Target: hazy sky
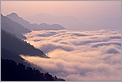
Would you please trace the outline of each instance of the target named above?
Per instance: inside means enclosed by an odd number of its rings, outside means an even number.
[[[121,17],[121,1],[1,1],[1,10],[3,15],[5,15],[9,14],[13,12],[17,13],[18,15],[25,18],[26,17],[32,16],[40,13],[45,13],[50,14],[56,16],[74,16],[80,19],[84,22],[84,21],[90,24],[91,23],[97,23],[95,22],[102,20],[100,19],[115,18]]]

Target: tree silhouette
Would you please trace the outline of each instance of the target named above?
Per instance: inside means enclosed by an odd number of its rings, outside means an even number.
[[[42,73],[38,70],[34,68],[28,67],[27,67],[21,63],[17,64],[12,60],[5,59],[7,60],[4,59],[1,59],[1,80],[4,81],[66,81],[63,79],[58,78],[55,76],[54,78],[51,74],[47,73]]]

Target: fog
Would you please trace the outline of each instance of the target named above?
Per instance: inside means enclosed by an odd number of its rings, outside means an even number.
[[[39,57],[21,56],[25,59],[30,62],[39,66],[52,74],[65,79],[68,80],[120,80],[121,62],[121,55],[120,57],[121,51],[121,31],[114,30],[112,31],[108,30],[104,30],[84,31],[76,31],[62,30],[56,31],[52,30],[48,31],[44,30],[42,31],[34,31],[25,35],[27,38],[27,40],[26,41],[31,44],[45,52],[50,58],[51,59],[46,59]]]

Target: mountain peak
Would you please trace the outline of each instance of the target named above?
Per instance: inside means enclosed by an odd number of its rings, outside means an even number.
[[[18,17],[18,15],[17,14],[13,12],[14,13],[12,13],[6,16]]]

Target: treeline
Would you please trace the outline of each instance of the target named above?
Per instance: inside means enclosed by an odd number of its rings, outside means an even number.
[[[51,74],[47,73],[42,73],[38,70],[34,68],[28,67],[27,67],[21,63],[16,64],[13,60],[3,59],[1,57],[1,80],[4,81],[66,81],[63,79],[55,77],[57,76],[53,77]]]

